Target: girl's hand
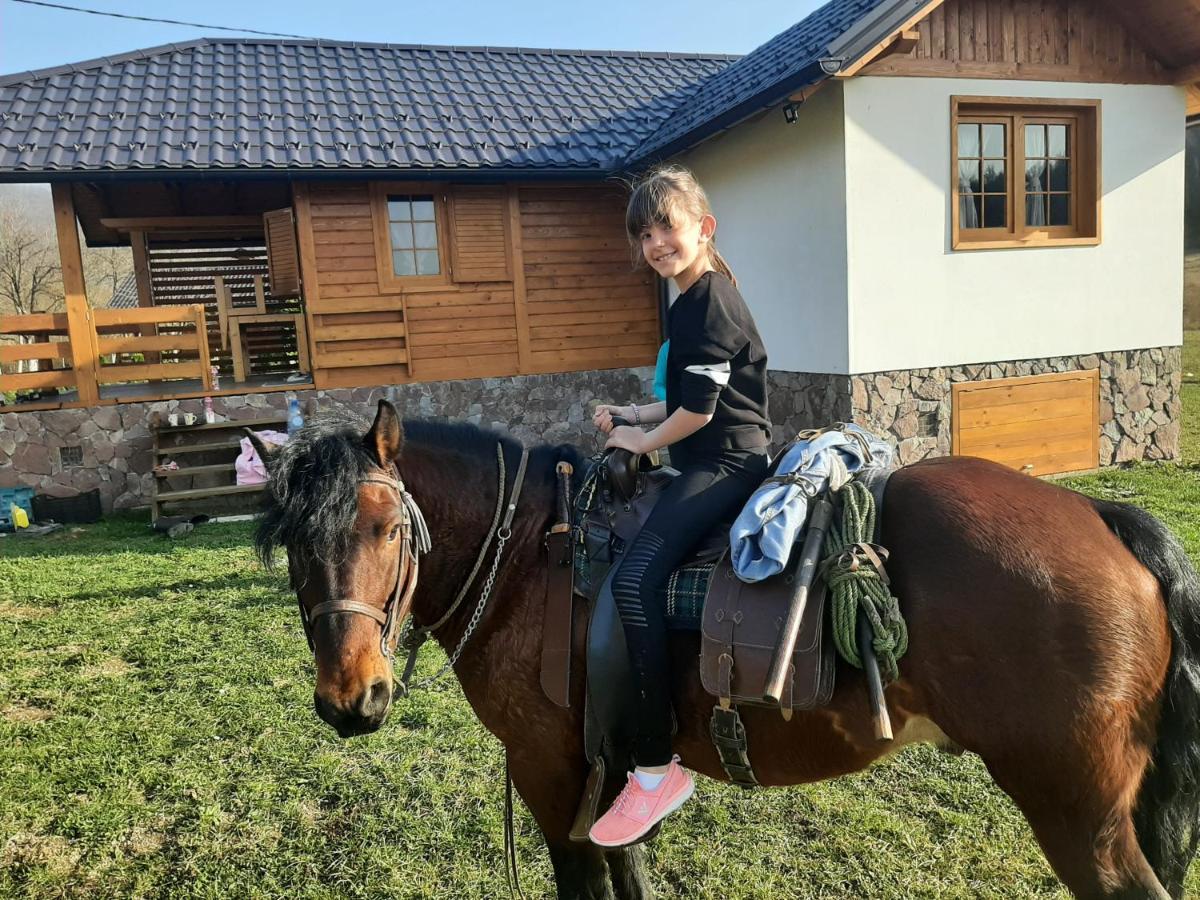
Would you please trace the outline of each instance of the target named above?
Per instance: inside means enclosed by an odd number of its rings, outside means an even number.
[[[614,416],[630,419],[632,416],[627,407],[605,404],[600,404],[595,410],[593,416],[593,423],[601,432],[609,433],[613,431],[614,425],[612,420]]]
[[[632,426],[618,426],[611,429],[605,444],[605,449],[621,448],[636,454],[643,454],[650,450],[647,438],[647,434],[640,429]]]

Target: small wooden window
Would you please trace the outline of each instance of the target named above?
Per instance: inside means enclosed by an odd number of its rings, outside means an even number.
[[[1099,101],[1072,101],[953,97],[952,102],[951,144],[952,170],[952,247],[957,250],[1100,243],[1100,198]]]
[[[371,194],[372,218],[375,242],[377,274],[380,290],[386,293],[395,293],[404,290],[436,289],[449,283],[449,270],[446,253],[446,228],[443,190],[441,186],[410,184],[373,183]]]

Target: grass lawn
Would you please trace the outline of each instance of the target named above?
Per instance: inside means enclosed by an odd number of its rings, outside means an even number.
[[[248,524],[209,526],[176,544],[150,535],[144,518],[128,517],[35,540],[0,540],[0,897],[256,896],[485,898],[502,896],[502,759],[498,745],[475,720],[453,681],[402,702],[382,732],[344,742],[312,715],[312,667],[283,574],[262,572],[250,553]],[[972,754],[957,759],[917,746],[864,773],[809,787],[750,793],[701,780],[698,801],[688,804],[651,848],[653,879],[663,897],[850,898],[1065,897],[1020,816]],[[1078,490],[1144,505],[1162,517],[1200,560],[1200,376],[1185,383],[1184,463],[1107,471],[1064,481]],[[518,845],[527,896],[550,896],[549,865],[529,817],[519,806]],[[1190,345],[1184,369],[1200,375],[1200,345]],[[421,668],[430,673],[438,660],[429,652]],[[1199,866],[1188,893],[1200,896]]]

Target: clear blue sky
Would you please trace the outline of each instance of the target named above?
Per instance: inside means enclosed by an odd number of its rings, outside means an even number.
[[[422,0],[404,3],[393,0],[363,0],[332,2],[261,2],[152,0],[57,0],[64,4],[114,12],[351,41],[729,53],[746,53],[822,5],[824,0],[587,0]],[[0,0],[0,73],[19,72],[210,35],[245,36],[188,27],[135,22],[31,6]]]

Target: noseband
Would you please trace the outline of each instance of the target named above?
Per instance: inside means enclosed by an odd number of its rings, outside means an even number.
[[[395,478],[382,471],[360,480],[359,484],[381,484],[391,488],[397,493],[401,507],[401,527],[403,538],[401,557],[393,590],[383,610],[357,600],[342,598],[322,602],[308,611],[297,593],[303,627],[311,651],[315,652],[315,644],[312,631],[317,620],[323,616],[339,613],[355,613],[367,616],[381,626],[380,652],[389,662],[393,660],[400,624],[410,604],[418,581],[419,554],[429,552],[431,548],[429,532],[420,508],[405,488],[394,463],[392,468]]]

